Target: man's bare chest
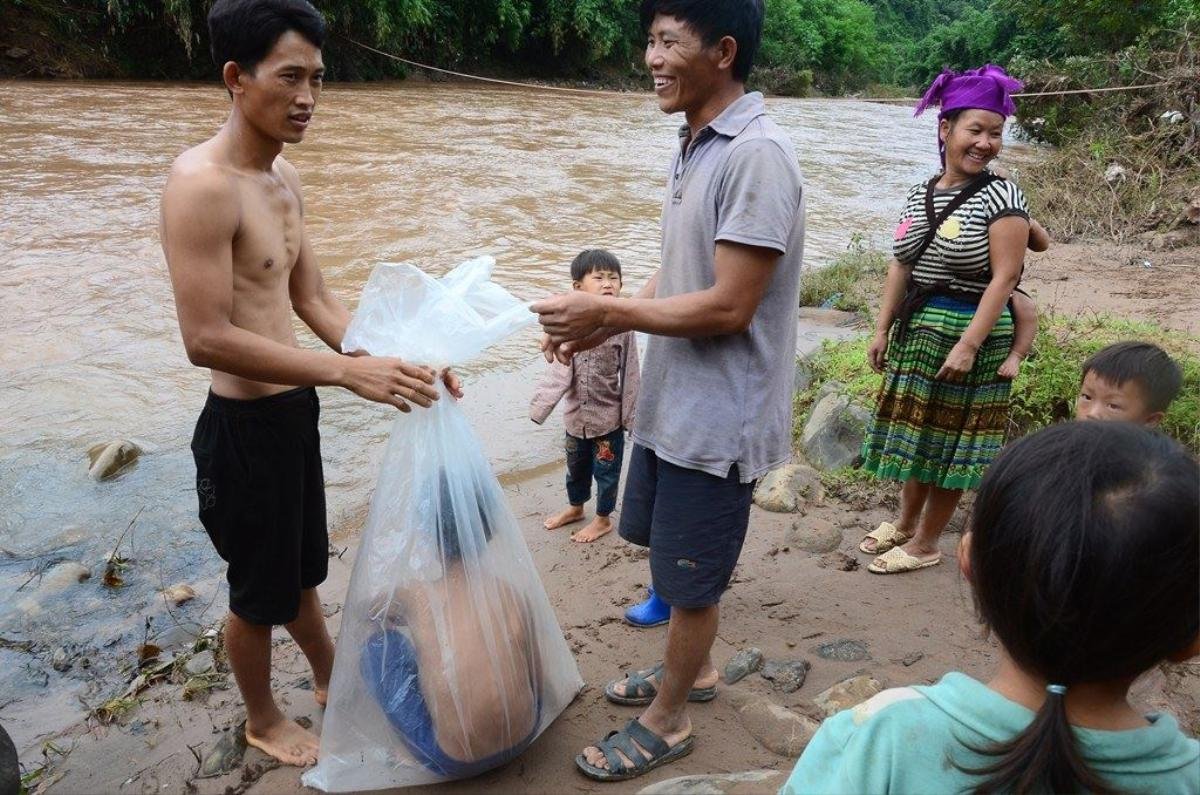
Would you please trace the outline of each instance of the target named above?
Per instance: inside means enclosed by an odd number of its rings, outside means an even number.
[[[254,182],[241,186],[241,222],[233,243],[233,262],[235,274],[243,278],[265,282],[286,279],[298,259],[303,238],[301,207],[294,193],[284,185],[265,184]]]

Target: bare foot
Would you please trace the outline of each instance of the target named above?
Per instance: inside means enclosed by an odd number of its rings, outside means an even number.
[[[582,506],[571,506],[558,514],[547,518],[544,522],[545,529],[552,530],[580,521],[584,518],[584,511]]]
[[[279,719],[261,730],[253,731],[247,726],[245,733],[247,744],[256,748],[285,764],[304,767],[310,766],[317,761],[319,749],[319,738],[292,720],[280,715]]]
[[[324,707],[327,705],[328,697],[328,686],[324,687],[314,687],[314,698],[319,706]]]
[[[901,545],[901,549],[908,554],[924,562],[940,558],[940,549],[935,545],[931,547],[918,544],[915,539]]]
[[[577,543],[591,543],[612,531],[612,523],[609,517],[605,516],[597,516],[587,526],[571,535],[571,540]]]

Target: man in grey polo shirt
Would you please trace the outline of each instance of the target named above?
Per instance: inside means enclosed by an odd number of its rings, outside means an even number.
[[[625,300],[575,292],[535,304],[546,334],[544,349],[563,361],[616,333],[632,329],[649,334],[620,527],[621,536],[649,548],[654,589],[671,608],[665,662],[608,684],[605,695],[618,704],[649,705],[639,719],[587,749],[575,760],[582,773],[601,781],[632,778],[689,753],[693,744],[686,702],[712,699],[719,676],[710,656],[718,625],[719,600],[731,577],[745,537],[755,480],[789,459],[793,372],[804,221],[801,178],[790,139],[767,117],[761,94],[745,92],[745,83],[762,32],[762,0],[644,0],[640,12],[647,35],[646,59],[663,112],[685,114],[663,204],[661,268],[635,298]]]

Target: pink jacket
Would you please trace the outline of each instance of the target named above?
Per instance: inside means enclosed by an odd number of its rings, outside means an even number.
[[[640,375],[637,344],[634,332],[624,332],[611,338],[595,348],[575,355],[570,366],[553,362],[536,389],[531,402],[530,419],[541,425],[564,397],[564,425],[567,433],[578,438],[598,438],[620,428],[631,429],[633,425]]]

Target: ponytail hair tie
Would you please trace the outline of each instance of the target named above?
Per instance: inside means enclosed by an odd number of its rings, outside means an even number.
[[[1048,684],[1046,687],[1047,692],[1054,695],[1063,696],[1067,693],[1067,686],[1059,684]]]

